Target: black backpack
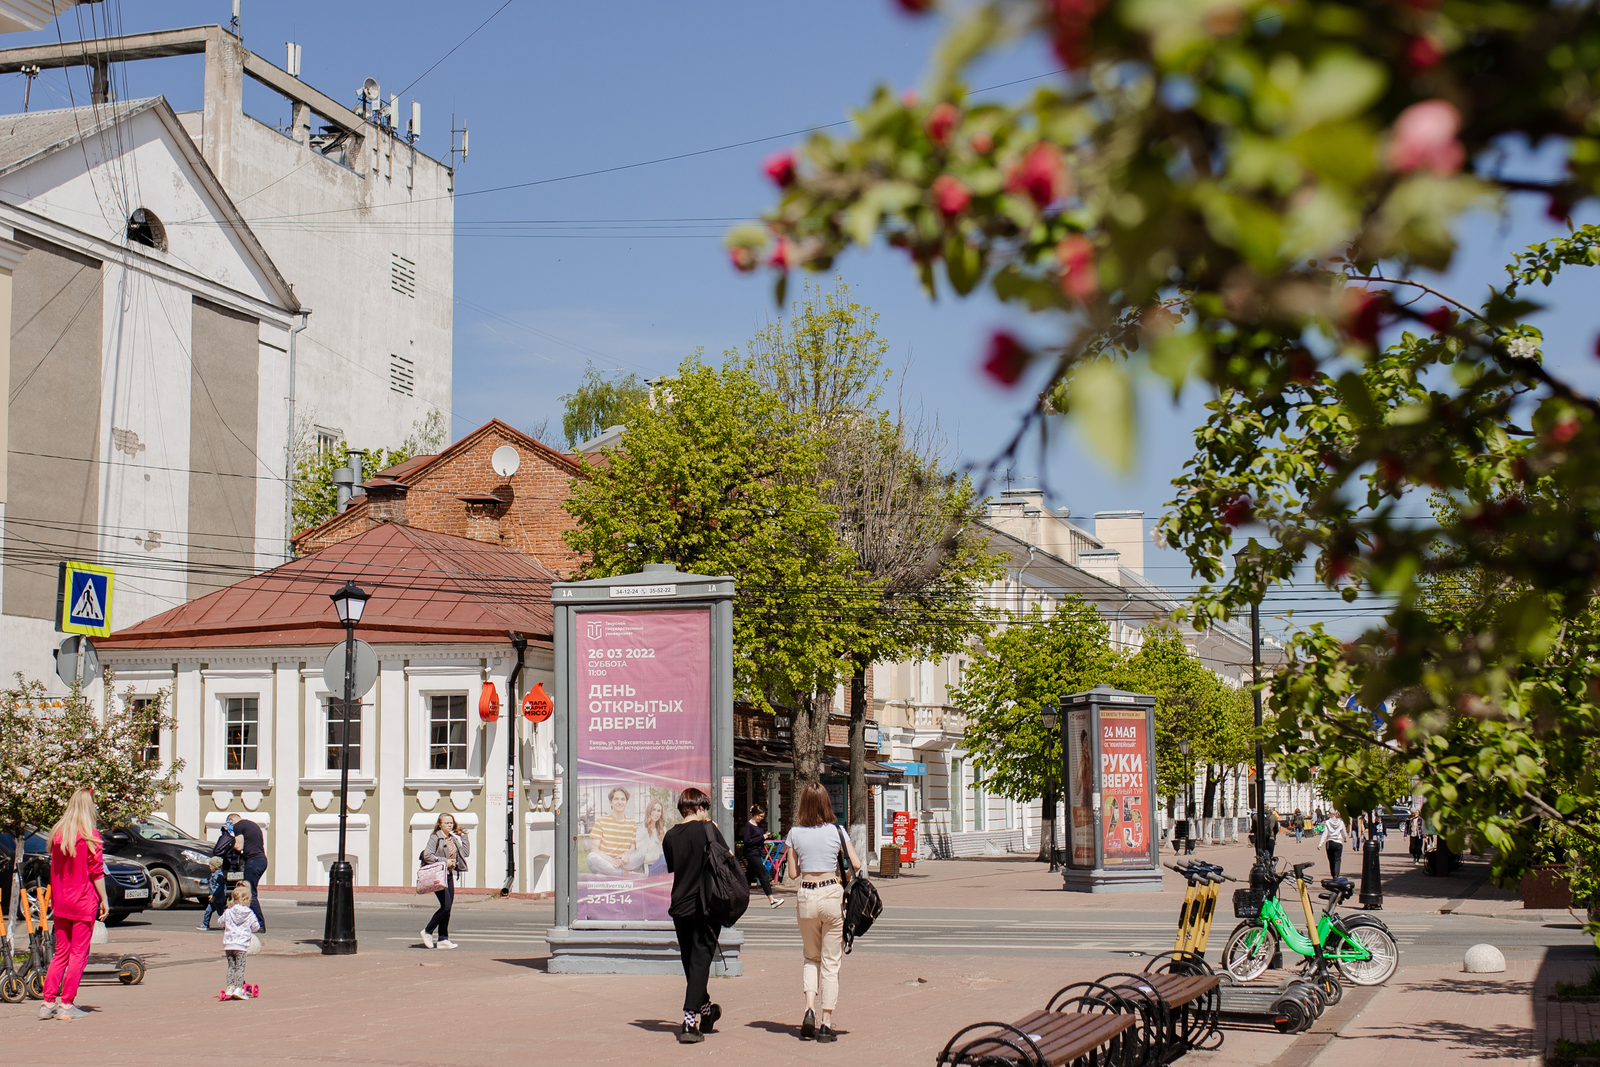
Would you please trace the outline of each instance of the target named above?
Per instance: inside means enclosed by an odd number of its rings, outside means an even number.
[[[848,873],[847,852],[844,846],[844,829],[836,826],[841,837],[841,848],[838,859],[842,883],[846,883],[842,905],[843,919],[843,941],[846,954],[850,953],[855,939],[869,930],[874,922],[882,913],[881,897],[875,887],[863,872],[850,877]]]
[[[700,900],[702,914],[717,921],[721,927],[732,927],[748,909],[750,895],[746,872],[716,831],[715,824],[707,822],[707,845],[700,889]]]

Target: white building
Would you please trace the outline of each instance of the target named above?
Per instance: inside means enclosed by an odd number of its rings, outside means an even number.
[[[910,767],[903,783],[883,787],[875,805],[881,823],[898,802],[918,818],[919,851],[924,855],[947,856],[1038,851],[1041,820],[1040,801],[1019,802],[988,794],[975,782],[980,776],[963,744],[968,712],[951,701],[950,689],[959,683],[970,655],[959,653],[936,660],[875,665],[872,675],[873,713],[878,725],[878,760]],[[1098,512],[1092,533],[1072,522],[1068,514],[1047,509],[1038,490],[1009,490],[990,506],[981,526],[990,548],[1006,557],[1006,573],[981,594],[987,609],[1022,613],[1037,604],[1050,613],[1067,597],[1076,595],[1094,604],[1108,622],[1114,647],[1137,650],[1145,627],[1171,620],[1183,601],[1144,575],[1146,538],[1141,512]],[[1248,630],[1223,623],[1203,633],[1177,623],[1192,651],[1223,679],[1237,685],[1249,682],[1251,655]]]
[[[51,680],[56,563],[69,558],[118,567],[111,622],[116,630],[288,558],[291,454],[299,438],[393,448],[432,414],[449,412],[451,383],[453,173],[421,152],[370,96],[359,114],[256,55],[220,26],[0,51],[0,71],[87,65],[95,71],[94,101],[82,108],[0,118],[0,224],[19,235],[0,248],[0,290],[16,271],[8,354],[0,363],[9,380],[9,470],[0,472],[5,541],[0,567],[0,671]],[[178,115],[162,100],[114,102],[115,64],[203,54],[205,87],[203,109]],[[290,119],[281,130],[243,111],[245,77],[277,93]],[[0,30],[10,7],[50,6],[0,3]]]

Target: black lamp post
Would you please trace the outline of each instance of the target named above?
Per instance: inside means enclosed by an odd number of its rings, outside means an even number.
[[[1271,850],[1264,846],[1267,841],[1264,760],[1264,750],[1261,734],[1263,723],[1263,708],[1260,687],[1261,658],[1260,621],[1260,602],[1262,597],[1259,547],[1253,542],[1234,554],[1236,573],[1247,567],[1252,570],[1250,591],[1251,611],[1252,671],[1254,714],[1256,732],[1255,753],[1255,841],[1258,862],[1264,853],[1270,858]]]
[[[348,775],[349,721],[354,700],[354,631],[370,595],[348,579],[346,584],[330,596],[346,632],[345,651],[344,692],[341,704],[340,771],[338,858],[331,869],[322,948],[323,954],[355,954],[358,949],[355,934],[353,893],[353,868],[346,858],[346,841],[348,806]]]
[[[1048,806],[1048,821],[1050,829],[1049,852],[1050,862],[1049,871],[1056,872],[1060,870],[1059,854],[1056,846],[1057,804],[1057,794],[1064,791],[1065,747],[1056,777],[1062,782],[1059,790],[1050,782],[1048,772],[1045,801]],[[1054,705],[1046,705],[1041,711],[1041,721],[1047,731],[1056,732],[1060,721],[1059,709]]]
[[[1196,834],[1194,803],[1194,768],[1189,758],[1190,752],[1190,743],[1187,737],[1179,740],[1179,750],[1184,762],[1186,777],[1185,804],[1184,812],[1186,833],[1184,850],[1186,854],[1192,854],[1195,849]]]

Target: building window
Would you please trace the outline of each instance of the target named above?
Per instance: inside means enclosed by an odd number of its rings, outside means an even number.
[[[168,250],[168,238],[164,225],[154,212],[142,207],[132,212],[127,222],[126,235],[130,244],[154,248],[163,251]]]
[[[951,763],[949,785],[951,832],[962,832],[965,828],[965,768],[963,759],[954,759]]]
[[[435,695],[430,698],[430,722],[429,769],[434,770],[467,770],[467,697],[463,694]]]
[[[232,697],[225,700],[226,710],[226,769],[232,771],[254,771],[258,769],[258,697]]]
[[[391,390],[406,396],[412,396],[414,391],[414,364],[411,359],[391,354]]]
[[[143,759],[146,763],[159,764],[160,760],[160,725],[152,725],[143,754]],[[156,698],[150,697],[135,697],[132,702],[132,709],[136,712],[142,712],[151,705],[156,704]]]
[[[314,429],[316,454],[319,458],[335,451],[338,445],[343,439],[343,431],[338,429],[316,426]]]
[[[973,773],[974,779],[972,788],[974,811],[973,830],[982,831],[987,829],[986,808],[987,799],[983,787],[979,784],[982,774],[982,768],[975,766]]]
[[[400,294],[414,299],[416,286],[416,271],[415,262],[393,252],[391,262],[391,289]]]
[[[359,771],[361,767],[361,745],[362,731],[361,706],[359,701],[351,703],[348,721],[340,714],[344,703],[340,698],[328,697],[326,701],[326,770],[341,771],[341,742],[348,729],[349,771]]]

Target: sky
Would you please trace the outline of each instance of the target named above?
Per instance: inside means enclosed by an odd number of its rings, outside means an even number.
[[[590,365],[605,373],[667,374],[696,349],[712,357],[742,344],[778,311],[766,276],[741,276],[729,266],[720,241],[726,229],[774,204],[776,191],[760,170],[765,156],[800,141],[808,128],[841,122],[883,82],[898,91],[917,86],[942,23],[903,16],[891,0],[813,0],[803,5],[706,0],[693,4],[477,0],[445,6],[396,0],[384,5],[242,0],[241,34],[247,47],[282,66],[286,41],[302,45],[302,79],[352,107],[365,77],[424,109],[420,149],[440,159],[450,155],[452,122],[470,130],[470,153],[457,170],[453,438],[496,416],[529,432],[546,423],[558,436],[563,401]],[[902,398],[943,427],[955,458],[986,470],[1029,405],[1027,388],[1005,391],[977,370],[987,338],[995,327],[1019,325],[1020,315],[985,296],[929,302],[900,254],[881,249],[845,256],[839,270],[859,301],[879,313],[894,365],[908,364]],[[1142,392],[1139,463],[1126,477],[1105,469],[1069,428],[1057,427],[1042,458],[1037,447],[1010,468],[1010,485],[1048,487],[1050,502],[1086,524],[1095,511],[1136,509],[1159,518],[1205,412],[1198,388],[1177,401],[1154,383]],[[109,0],[69,11],[42,33],[8,35],[6,46],[229,21],[231,0]],[[1475,216],[1460,227],[1464,250],[1442,284],[1466,299],[1478,298],[1512,249],[1555,233],[1537,204],[1517,204],[1505,216]],[[1572,278],[1548,291],[1553,310],[1534,320],[1547,332],[1546,356],[1588,390],[1600,387],[1590,281]],[[179,111],[201,104],[203,60],[186,57],[125,65],[128,96],[166,95]],[[1028,93],[1058,68],[1048,49],[1026,44],[974,71],[972,85],[998,98]],[[1351,633],[1368,618],[1295,589],[1269,605],[1269,616],[1297,604],[1301,622],[1320,616]],[[87,99],[87,74],[44,71],[32,89],[35,109]],[[1146,556],[1149,577],[1179,591],[1194,583],[1181,556],[1163,550]],[[246,80],[246,110],[266,122],[288,122],[288,102]],[[23,78],[0,77],[0,111],[22,109]],[[1548,166],[1550,154],[1522,153],[1530,167]]]

